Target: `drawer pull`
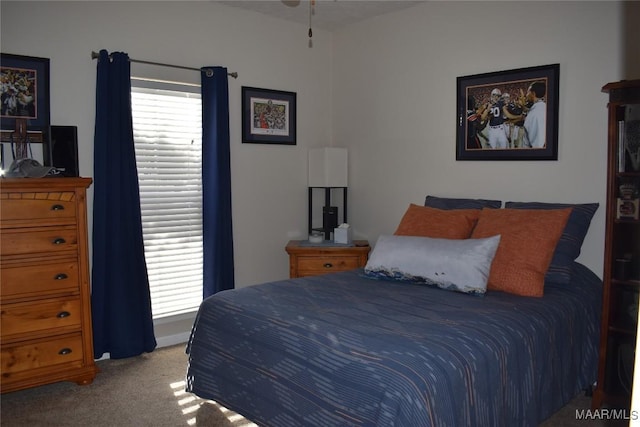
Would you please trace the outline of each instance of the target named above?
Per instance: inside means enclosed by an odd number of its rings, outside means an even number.
[[[332,268],[333,266],[333,264],[331,263],[325,263],[324,266],[326,268]]]
[[[60,273],[55,276],[54,275],[54,280],[64,280],[68,278],[68,275],[64,273]]]
[[[57,204],[56,204],[51,207],[52,212],[53,211],[61,211],[65,209],[63,205]]]
[[[71,314],[67,311],[62,311],[56,315],[57,318],[62,319],[70,316]]]
[[[52,244],[56,245],[60,245],[66,243],[66,240],[63,238],[57,238],[52,241]]]
[[[63,348],[57,353],[60,355],[67,355],[72,353],[72,350],[69,348]]]

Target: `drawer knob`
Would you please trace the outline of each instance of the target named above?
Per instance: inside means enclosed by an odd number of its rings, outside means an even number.
[[[64,273],[60,273],[55,276],[54,275],[54,280],[64,280],[68,278],[68,277],[69,276]]]
[[[57,318],[62,319],[70,316],[71,314],[67,311],[62,311],[56,315]]]
[[[57,353],[60,355],[67,355],[72,353],[72,350],[69,348],[63,348]]]
[[[52,212],[53,211],[61,211],[65,209],[63,205],[57,204],[56,204],[51,207]]]
[[[63,238],[57,238],[52,241],[52,244],[56,245],[60,245],[66,243],[66,240]]]
[[[325,263],[324,266],[326,268],[332,268],[333,266],[333,264],[331,263]]]

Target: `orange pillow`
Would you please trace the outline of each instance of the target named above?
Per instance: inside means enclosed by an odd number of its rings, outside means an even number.
[[[470,236],[481,210],[476,209],[444,210],[412,204],[410,204],[401,221],[394,235],[430,237],[431,238],[466,239]]]
[[[556,246],[561,236],[572,208],[550,210],[506,209],[483,209],[471,237],[476,238],[482,238],[501,234],[501,240],[492,264],[488,284],[488,290],[498,290],[524,296],[534,296],[539,297],[543,295],[544,277],[549,266]]]

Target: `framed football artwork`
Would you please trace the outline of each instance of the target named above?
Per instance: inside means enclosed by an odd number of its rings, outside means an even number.
[[[559,64],[549,65],[457,77],[457,109],[456,160],[557,160],[558,152],[558,140]]]
[[[242,143],[296,145],[296,93],[284,91],[246,87],[242,86]]]
[[[46,164],[49,162],[48,147],[48,133],[50,124],[49,75],[50,60],[46,58],[1,53],[0,70],[0,96],[1,100],[0,109],[0,148],[1,160],[3,169],[11,159],[34,158]]]

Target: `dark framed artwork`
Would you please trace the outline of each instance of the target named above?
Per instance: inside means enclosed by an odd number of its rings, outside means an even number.
[[[457,113],[456,160],[557,160],[558,146],[559,64],[547,65],[459,77],[457,79]]]
[[[0,53],[0,143],[3,153],[6,145],[8,153],[3,162],[5,167],[13,160],[21,158],[34,158],[46,165],[50,164],[50,159],[48,143],[48,136],[50,121],[50,100],[49,81],[50,59],[44,58]]]
[[[1,96],[1,110],[0,117],[2,130],[16,130],[16,120],[26,120],[27,130],[46,131],[50,123],[50,92],[49,87],[50,59],[16,55],[2,53],[0,62]]]
[[[242,86],[242,143],[274,144],[296,145],[296,93],[292,92],[256,88]]]

